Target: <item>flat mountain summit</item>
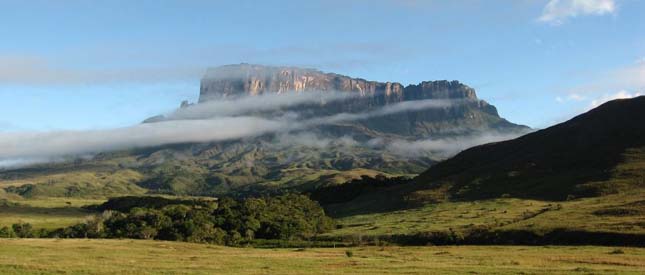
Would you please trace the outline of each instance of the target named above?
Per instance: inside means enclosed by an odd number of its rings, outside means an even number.
[[[228,96],[251,95],[257,95],[269,93],[275,93],[279,94],[288,92],[327,91],[358,92],[362,96],[378,96],[386,102],[396,102],[406,100],[428,98],[460,98],[477,99],[475,90],[457,81],[426,81],[419,84],[405,86],[396,82],[384,82],[370,81],[359,78],[354,78],[334,73],[326,73],[315,69],[292,67],[269,66],[248,64],[238,64],[234,65],[226,65],[208,69],[201,82],[200,96],[199,103]]]

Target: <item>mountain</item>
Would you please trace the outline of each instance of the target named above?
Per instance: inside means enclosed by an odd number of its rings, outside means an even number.
[[[477,98],[475,90],[457,81],[425,81],[415,85],[404,86],[399,83],[370,81],[311,69],[292,67],[279,67],[244,64],[228,65],[209,69],[201,82],[199,103],[205,103],[209,101],[240,97],[273,94],[288,95],[293,93],[324,92],[330,93],[335,92],[350,94],[346,100],[337,100],[323,104],[299,106],[290,110],[300,113],[306,108],[306,115],[319,116],[343,113],[361,113],[400,103],[427,100],[446,100],[456,104],[442,108],[428,108],[385,115],[358,121],[350,126],[364,128],[384,134],[393,134],[406,137],[425,137],[458,131],[466,132],[494,129],[502,131],[527,131],[527,127],[513,124],[500,117],[495,107]]]
[[[478,146],[464,151],[449,159],[434,165],[415,179],[417,191],[416,195],[429,194],[441,190],[440,194],[453,199],[479,199],[501,197],[517,197],[556,200],[571,198],[603,195],[629,191],[645,187],[645,96],[611,101],[566,122],[512,140]]]
[[[74,162],[54,163],[0,172],[0,179],[11,180],[11,192],[26,196],[53,192],[61,196],[91,193],[101,197],[127,191],[197,195],[210,195],[234,192],[261,192],[283,188],[310,189],[321,185],[341,183],[364,175],[411,176],[423,171],[429,166],[469,146],[493,139],[507,138],[527,132],[530,128],[511,123],[500,117],[495,107],[477,98],[475,90],[457,81],[426,81],[416,85],[372,81],[304,68],[237,64],[209,69],[201,82],[199,103],[182,102],[181,107],[174,112],[147,119],[143,123],[157,123],[170,120],[209,119],[227,109],[226,116],[250,116],[276,120],[288,118],[303,127],[227,141],[168,145],[114,152],[103,152],[90,159],[81,159]]]

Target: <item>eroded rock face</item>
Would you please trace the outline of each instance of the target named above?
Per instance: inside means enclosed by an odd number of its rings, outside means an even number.
[[[245,64],[238,65],[228,65],[210,69],[202,80],[201,85],[199,102],[203,102],[216,99],[247,95],[259,95],[267,93],[277,93],[317,91],[321,92],[330,91],[358,93],[362,97],[372,97],[381,98],[376,101],[384,104],[408,100],[431,99],[477,99],[475,90],[457,81],[426,81],[416,85],[410,85],[406,87],[399,83],[370,81],[358,78],[354,78],[332,73],[326,73],[313,69],[290,67],[279,67]]]
[[[390,104],[411,101],[432,99],[451,100],[458,103],[453,106],[406,111],[362,120],[357,122],[363,126],[379,132],[408,136],[425,137],[442,132],[451,131],[457,128],[472,129],[502,128],[517,129],[522,128],[499,117],[497,109],[483,100],[479,100],[474,89],[457,81],[425,81],[418,84],[405,86],[395,82],[378,82],[310,69],[293,67],[279,67],[246,64],[228,65],[210,69],[202,80],[199,103],[211,100],[268,94],[282,94],[310,92],[339,92],[354,93],[359,96],[353,96],[343,100],[321,105],[309,105],[301,108],[297,111],[305,110],[310,115],[321,116],[342,113],[358,113],[372,111]]]

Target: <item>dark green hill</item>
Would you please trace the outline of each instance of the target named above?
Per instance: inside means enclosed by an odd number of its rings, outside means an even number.
[[[375,188],[355,196],[349,201],[327,205],[327,210],[335,216],[344,216],[388,211],[411,208],[447,201],[473,201],[500,198],[514,198],[553,201],[616,194],[632,195],[645,192],[645,97],[612,101],[566,122],[507,141],[481,145],[466,150],[447,160],[437,163],[408,183],[396,184]]]
[[[438,243],[535,244],[591,244],[644,246],[645,237],[645,127],[645,97],[612,101],[563,123],[512,140],[473,147],[433,166],[411,181],[374,183],[374,178],[313,192],[311,197],[324,203],[325,210],[339,221],[338,229],[332,235],[339,238],[354,235],[381,241],[409,241],[414,244]]]
[[[443,194],[452,199],[478,199],[500,197],[514,197],[559,200],[575,197],[602,195],[645,186],[645,95],[637,98],[611,101],[561,124],[508,141],[483,145],[466,150],[452,158],[435,165],[415,179],[416,184],[415,189],[427,191],[415,192],[418,196]],[[442,192],[427,192],[431,190]]]

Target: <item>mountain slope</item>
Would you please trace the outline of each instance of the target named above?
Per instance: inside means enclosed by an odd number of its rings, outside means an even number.
[[[466,150],[452,158],[435,165],[416,178],[417,188],[425,190],[443,190],[446,196],[455,199],[476,199],[506,196],[560,200],[573,197],[598,195],[645,187],[645,97],[612,101],[563,123],[508,141],[483,145]]]
[[[612,101],[561,124],[511,140],[473,147],[431,167],[414,179],[393,184],[369,185],[348,201],[335,202],[325,205],[325,210],[339,220],[339,229],[330,234],[337,238],[359,234],[365,239],[390,240],[392,236],[403,236],[417,244],[446,240],[439,237],[444,234],[467,241],[480,242],[482,236],[488,236],[483,243],[514,244],[580,244],[601,243],[607,245],[645,245],[645,97]],[[333,190],[340,194],[346,185],[342,185]]]

